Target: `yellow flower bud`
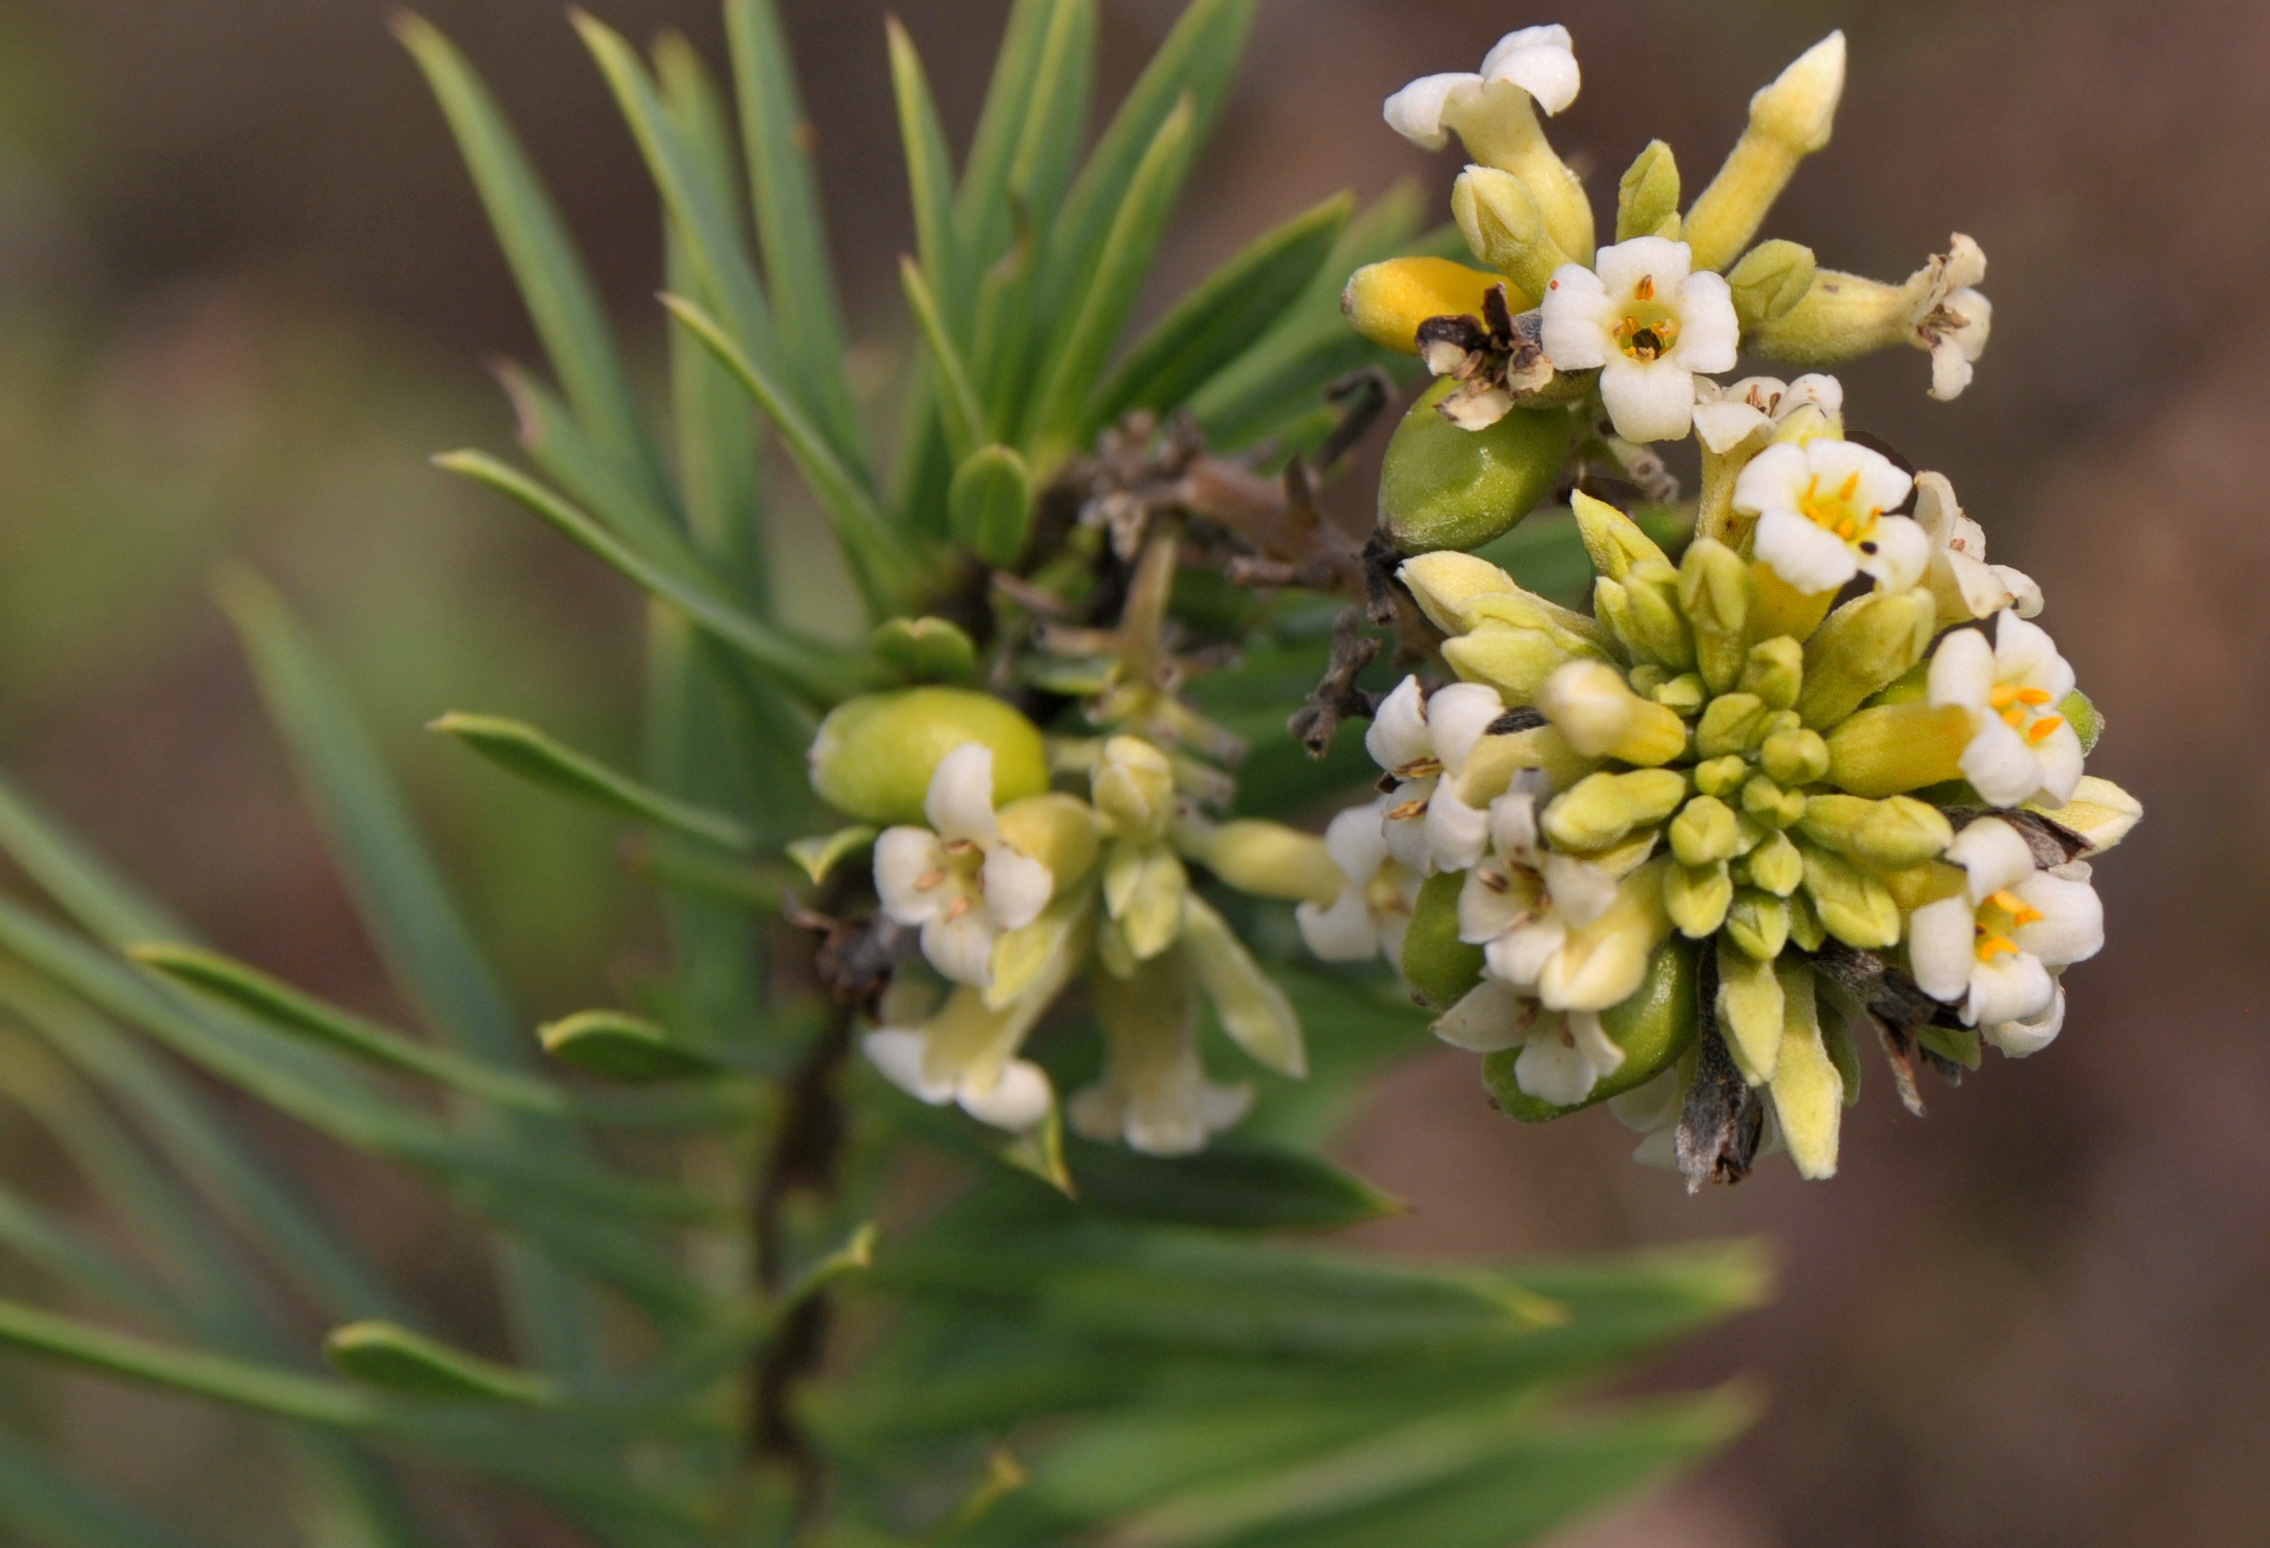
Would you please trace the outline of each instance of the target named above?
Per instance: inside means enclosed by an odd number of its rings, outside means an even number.
[[[1808,800],[1802,792],[1785,790],[1765,775],[1756,775],[1743,785],[1741,800],[1743,812],[1762,826],[1777,830],[1789,827],[1801,819]]]
[[[1579,755],[1559,730],[1549,725],[1524,731],[1481,738],[1469,753],[1458,779],[1458,796],[1469,806],[1480,809],[1507,790],[1516,774],[1527,769],[1541,770],[1553,788],[1568,788],[1595,770],[1598,760]]]
[[[2144,811],[2136,798],[2109,780],[2084,775],[2079,781],[2070,800],[2063,806],[2051,808],[2028,803],[2028,809],[2038,811],[2089,841],[2092,853],[2100,853],[2118,844],[2141,819]]]
[[[1701,867],[1733,858],[1740,840],[1740,825],[1734,811],[1719,799],[1705,794],[1687,802],[1670,824],[1668,835],[1673,853],[1684,866]]]
[[[1653,687],[1648,694],[1656,702],[1684,717],[1698,713],[1708,699],[1708,689],[1699,673],[1687,672],[1671,678]],[[1635,673],[1634,687],[1638,686]]]
[[[1742,332],[1747,335],[1789,313],[1810,291],[1819,268],[1812,250],[1792,241],[1777,239],[1754,246],[1726,275]]]
[[[1814,1181],[1835,1175],[1844,1093],[1843,1080],[1825,1045],[1816,1005],[1814,976],[1809,968],[1797,963],[1778,970],[1784,1001],[1784,1022],[1779,1053],[1768,1089],[1781,1133],[1800,1174]]]
[[[1772,1078],[1782,1042],[1784,1018],[1784,994],[1772,960],[1761,960],[1721,940],[1717,948],[1718,992],[1716,1003],[1717,1019],[1729,1050],[1746,1081],[1759,1086]]]
[[[1974,732],[1973,715],[1961,706],[1933,707],[1918,701],[1860,710],[1826,735],[1830,755],[1829,782],[1852,795],[1882,797],[1924,788],[1962,777],[1959,760]]]
[[[1122,736],[1107,739],[1092,778],[1092,797],[1095,807],[1109,819],[1121,835],[1131,838],[1154,838],[1162,834],[1173,815],[1175,782],[1172,762],[1161,750],[1141,738]]]
[[[1579,260],[1549,230],[1532,190],[1511,173],[1479,165],[1466,168],[1453,185],[1452,213],[1476,258],[1498,271],[1528,297],[1543,297],[1556,268]]]
[[[1562,849],[1581,854],[1608,849],[1634,831],[1661,822],[1672,814],[1687,796],[1686,778],[1669,770],[1647,769],[1622,774],[1592,773],[1547,805],[1542,821],[1543,832]]]
[[[1358,332],[1373,343],[1409,356],[1417,354],[1416,332],[1421,324],[1433,317],[1460,315],[1483,319],[1485,297],[1492,288],[1506,283],[1508,312],[1521,312],[1536,302],[1500,276],[1436,257],[1411,255],[1358,268],[1343,290],[1342,309]]]
[[[1055,892],[1060,895],[1070,890],[1093,866],[1099,847],[1099,820],[1093,808],[1072,796],[1054,792],[1013,801],[996,815],[1002,836],[1012,849],[1047,866],[1053,879]]]
[[[1441,549],[1470,550],[1503,534],[1551,492],[1563,465],[1571,432],[1571,418],[1564,409],[1516,409],[1480,430],[1467,430],[1443,417],[1435,407],[1459,385],[1446,377],[1423,394],[1395,430],[1382,470],[1379,500],[1380,521],[1401,552],[1412,554]]]
[[[1720,695],[1707,706],[1697,726],[1696,747],[1699,756],[1710,759],[1747,752],[1770,711],[1764,702],[1755,695],[1735,692]]]
[[[1954,835],[1948,818],[1936,808],[1904,795],[1873,801],[1846,794],[1824,794],[1810,797],[1798,829],[1807,839],[1880,871],[1903,871],[1941,855]]]
[[[1786,711],[1798,702],[1804,678],[1804,647],[1793,638],[1784,635],[1760,641],[1747,652],[1739,684],[1740,690],[1757,696],[1775,711]]]
[[[1828,770],[1830,757],[1826,742],[1817,732],[1801,729],[1776,733],[1767,737],[1760,749],[1761,766],[1769,776],[1784,786],[1794,787],[1813,783],[1823,778]]]
[[[1616,240],[1620,242],[1643,236],[1658,236],[1675,241],[1680,238],[1681,225],[1678,211],[1681,189],[1675,157],[1666,142],[1654,140],[1645,147],[1619,181]]]
[[[1726,939],[1747,956],[1760,961],[1770,961],[1778,956],[1794,932],[1798,905],[1806,900],[1801,891],[1786,900],[1755,888],[1739,888],[1724,925]],[[1809,950],[1820,945],[1820,937],[1816,935]]]
[[[1677,713],[1632,692],[1616,669],[1598,661],[1570,662],[1554,672],[1537,695],[1537,706],[1579,753],[1650,767],[1667,763],[1686,750],[1686,727]]]
[[[1695,766],[1694,775],[1696,787],[1702,794],[1723,798],[1738,791],[1749,775],[1749,764],[1738,753],[1713,757]]]
[[[1185,853],[1209,869],[1228,886],[1247,894],[1327,907],[1338,898],[1348,881],[1318,836],[1262,819],[1240,819],[1182,833]]]
[[[1046,791],[1049,784],[1041,732],[1011,706],[991,695],[948,687],[922,687],[858,697],[841,704],[823,720],[807,756],[813,790],[831,807],[874,824],[923,824],[929,784],[940,762],[957,747],[977,741],[993,751],[993,798],[997,804]]]
[[[1573,492],[1571,505],[1586,551],[1596,572],[1610,580],[1623,581],[1635,565],[1649,561],[1669,565],[1668,557],[1637,523],[1614,507],[1580,490]]]
[[[1802,158],[1827,145],[1845,74],[1845,42],[1840,30],[1808,50],[1751,99],[1749,124],[1717,176],[1690,208],[1683,227],[1697,269],[1721,270],[1745,249]]]
[[[1118,942],[1137,963],[1151,959],[1170,946],[1182,930],[1184,901],[1188,891],[1188,875],[1180,859],[1165,845],[1123,838],[1112,845],[1103,867],[1103,895],[1107,915],[1117,929]]]
[[[1185,899],[1182,937],[1192,965],[1224,1031],[1245,1052],[1269,1068],[1298,1079],[1307,1073],[1305,1045],[1299,1018],[1286,993],[1259,966],[1222,917],[1197,896]]]
[[[1785,832],[1776,832],[1762,841],[1743,858],[1739,868],[1747,882],[1777,897],[1786,897],[1797,890],[1803,876],[1802,856]]]
[[[1804,647],[1803,688],[1797,707],[1807,726],[1824,731],[1844,721],[1869,697],[1896,680],[1921,660],[1930,643],[1936,618],[1935,602],[1927,591],[1917,590],[1899,594],[1880,593],[1854,601],[1832,613]]]
[[[1710,538],[1700,538],[1690,544],[1682,559],[1679,574],[1679,599],[1692,631],[1697,663],[1703,679],[1714,692],[1724,692],[1734,684],[1746,660],[1746,630],[1754,599],[1754,588],[1748,568],[1731,548]]]
[[[1826,931],[1845,943],[1863,949],[1877,949],[1897,944],[1901,931],[1901,917],[1896,902],[1883,882],[1834,853],[1809,842],[1800,845],[1805,871],[1804,892],[1810,898]]]
[[[1697,941],[1714,933],[1724,921],[1734,898],[1735,890],[1727,863],[1720,861],[1699,868],[1675,863],[1664,872],[1664,903],[1670,919],[1682,934]]]

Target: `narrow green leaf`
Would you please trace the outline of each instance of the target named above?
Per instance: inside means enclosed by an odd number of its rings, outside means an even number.
[[[418,17],[401,12],[395,23],[396,34],[416,59],[447,116],[541,338],[579,418],[594,440],[652,500],[666,500],[666,487],[596,289],[506,119],[468,62],[440,32]]]
[[[825,219],[810,164],[812,132],[799,99],[793,60],[773,0],[727,0],[725,17],[756,224],[785,357],[804,386],[811,411],[849,465],[862,470],[867,461],[862,419],[844,372],[847,342],[827,243]]]
[[[1033,230],[1048,229],[1081,148],[1094,75],[1097,16],[1096,0],[1057,0],[1041,38],[1023,126],[1009,173],[1008,195],[1012,207]]]
[[[955,538],[991,566],[1009,566],[1023,553],[1031,530],[1033,493],[1032,480],[1024,459],[1010,447],[993,444],[975,452],[957,468],[949,493],[949,510]]]
[[[0,1301],[0,1344],[141,1383],[316,1425],[360,1429],[377,1425],[385,1409],[370,1396],[344,1383],[304,1376],[207,1353],[162,1345],[12,1302]]]
[[[77,1481],[56,1469],[47,1455],[8,1436],[0,1434],[0,1528],[42,1548],[195,1548],[190,1540],[131,1511],[109,1493]]]
[[[429,724],[428,729],[449,735],[497,764],[537,784],[637,820],[652,823],[730,850],[747,850],[754,842],[749,828],[739,820],[671,798],[567,746],[527,723],[493,716],[450,711]]]
[[[1138,297],[1184,179],[1194,147],[1195,106],[1187,97],[1162,123],[1129,184],[1125,202],[1118,208],[1092,279],[1081,289],[1079,303],[1058,335],[1036,399],[1036,464],[1045,468],[1068,450],[1091,390]]]
[[[565,404],[532,374],[507,362],[496,369],[516,414],[519,441],[540,468],[601,517],[625,541],[657,556],[659,560],[687,573],[702,574],[702,564],[688,545],[684,532],[665,507],[655,504],[648,494],[621,477],[619,468],[591,441]]]
[[[486,484],[522,504],[616,570],[773,674],[794,691],[825,705],[834,703],[876,683],[871,665],[848,653],[792,636],[751,616],[704,585],[679,576],[621,541],[587,514],[512,467],[482,452],[462,451],[434,458],[435,465]]]
[[[1254,345],[1306,291],[1321,270],[1354,208],[1353,196],[1342,193],[1256,240],[1191,292],[1140,340],[1096,397],[1083,426],[1088,433],[1134,409],[1163,411],[1182,404],[1217,371]]]
[[[922,337],[949,452],[958,464],[992,439],[987,415],[958,346],[953,341],[922,266],[903,256],[901,262],[902,289]]]
[[[785,852],[804,872],[816,886],[823,885],[839,864],[870,852],[879,831],[870,826],[854,825],[823,835],[817,835],[797,840],[786,846]]]
[[[561,1399],[557,1386],[548,1380],[481,1358],[388,1322],[365,1321],[338,1328],[326,1337],[323,1353],[340,1373],[366,1385],[411,1397],[545,1407],[557,1405]]]
[[[955,214],[968,279],[990,267],[1007,248],[1011,239],[1013,218],[1007,192],[1013,162],[1022,138],[1044,38],[1060,0],[1014,0],[957,194]]]
[[[173,1320],[179,1311],[173,1298],[124,1257],[60,1219],[5,1190],[0,1190],[0,1247],[67,1286],[109,1302],[112,1307],[161,1324]]]
[[[902,23],[894,16],[886,19],[892,77],[921,269],[936,277],[948,328],[967,319],[957,314],[971,302],[953,210],[953,171],[951,155],[920,55]]]
[[[803,412],[764,369],[703,309],[683,297],[664,295],[663,303],[676,319],[715,354],[776,425],[783,442],[826,513],[870,607],[886,613],[917,590],[924,577],[922,561],[886,519],[868,491],[839,459]]]
[[[584,1011],[541,1026],[539,1039],[547,1054],[582,1073],[609,1080],[637,1083],[693,1078],[717,1073],[717,1065],[673,1040],[664,1028],[654,1022],[615,1011]]]
[[[1067,1161],[1079,1199],[1090,1208],[1135,1220],[1245,1230],[1332,1230],[1400,1211],[1402,1203],[1334,1164],[1300,1152],[1218,1144],[1195,1156],[1169,1159],[1144,1156],[1123,1147],[1068,1140]]]
[[[862,1222],[844,1243],[804,1269],[781,1293],[777,1305],[781,1310],[798,1305],[843,1279],[872,1267],[880,1229],[872,1222]]]

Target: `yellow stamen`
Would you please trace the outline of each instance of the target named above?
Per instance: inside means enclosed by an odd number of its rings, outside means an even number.
[[[2045,740],[2064,724],[2063,717],[2052,715],[2037,720],[2027,732],[2028,740],[2037,744]]]
[[[2045,917],[2042,913],[2008,890],[2002,889],[1993,894],[1988,901],[2009,916],[2011,929],[2041,921]]]
[[[1635,299],[1642,301],[1654,300],[1655,289],[1651,275],[1643,275],[1635,287],[1634,294]]]
[[[965,894],[956,897],[944,910],[943,919],[949,923],[956,921],[970,910],[973,905],[973,900]]]
[[[1427,810],[1428,800],[1425,796],[1399,804],[1385,814],[1387,820],[1406,820],[1420,816]]]
[[[1977,954],[1980,962],[1990,962],[1999,954],[2019,955],[2019,949],[2012,941],[2005,937],[1997,935],[1988,935],[1980,941]]]
[[[948,880],[950,873],[942,867],[925,873],[916,879],[914,886],[917,891],[933,890]]]

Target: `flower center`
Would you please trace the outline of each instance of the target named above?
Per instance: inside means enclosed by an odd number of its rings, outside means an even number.
[[[2042,707],[2052,702],[2048,690],[2022,684],[2000,684],[1990,691],[1989,704],[2011,728],[2023,732],[2029,742],[2039,744],[2065,723],[2061,715],[2040,713]]]
[[[1818,475],[1810,476],[1798,510],[1811,522],[1850,543],[1865,546],[1872,545],[1881,510],[1872,507],[1864,508],[1857,504],[1860,476],[1857,470],[1832,490],[1824,490]]]
[[[1631,303],[1613,331],[1613,337],[1618,349],[1628,357],[1641,362],[1651,362],[1670,352],[1675,345],[1679,330],[1679,319],[1675,314],[1655,301],[1656,292],[1651,276],[1643,276],[1633,293]]]
[[[2011,936],[2019,928],[2042,920],[2045,916],[2006,888],[1991,895],[1977,912],[1974,927],[1978,960],[1985,964],[2004,954],[2019,955],[2021,950]]]

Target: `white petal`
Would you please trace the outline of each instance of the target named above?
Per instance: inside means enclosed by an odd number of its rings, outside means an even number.
[[[973,906],[956,919],[934,918],[922,927],[921,942],[924,955],[939,973],[954,982],[982,988],[991,982],[990,960],[996,934],[987,911]]]
[[[1426,150],[1441,150],[1448,144],[1448,132],[1443,123],[1444,109],[1452,92],[1462,87],[1478,87],[1482,77],[1465,71],[1425,76],[1413,81],[1384,101],[1383,116],[1392,129]]]
[[[1810,405],[1815,407],[1825,416],[1834,417],[1842,411],[1844,393],[1841,383],[1835,376],[1822,373],[1806,373],[1792,380],[1780,406],[1779,417],[1785,417],[1799,407]]]
[[[1990,566],[2001,586],[2012,596],[2011,607],[2021,619],[2032,619],[2043,610],[2044,600],[2040,587],[2030,576],[2012,567],[2000,565]]]
[[[944,867],[946,857],[936,835],[924,828],[901,826],[886,830],[876,841],[874,855],[875,881],[879,899],[886,914],[901,925],[921,925],[939,913],[947,901],[960,894],[956,886],[941,884],[922,890],[915,883]]]
[[[1571,371],[1602,367],[1616,351],[1609,332],[1612,304],[1599,277],[1581,265],[1567,264],[1555,270],[1541,304],[1541,345],[1556,370]]]
[[[1339,962],[1367,960],[1379,947],[1379,938],[1368,906],[1360,889],[1351,885],[1328,909],[1304,902],[1295,909],[1295,918],[1307,948],[1321,960]]]
[[[1581,926],[1596,919],[1614,903],[1619,893],[1619,881],[1599,866],[1561,854],[1548,854],[1543,861],[1543,873],[1555,912],[1574,925]]]
[[[924,1070],[927,1039],[919,1030],[885,1028],[867,1034],[862,1040],[862,1048],[871,1063],[896,1086],[930,1105],[943,1105],[955,1095],[952,1083],[940,1083],[927,1078]]]
[[[1944,573],[1951,586],[1942,586],[1935,578],[1934,589],[1944,608],[1951,601],[1959,603],[1959,617],[1982,620],[2016,601],[2019,593],[2004,578],[2017,572],[1986,564],[1964,552],[1944,547],[1934,557],[1936,563],[1944,567]]]
[[[1618,1071],[1625,1059],[1625,1052],[1606,1034],[1598,1012],[1574,1011],[1567,1014],[1566,1025],[1577,1046],[1595,1073],[1595,1080]]]
[[[2105,934],[2101,901],[2088,882],[2071,880],[2043,872],[2020,883],[2013,889],[2018,897],[2044,917],[2016,928],[2011,936],[2020,949],[2051,967],[2061,967],[2092,958],[2103,948]]]
[[[1909,920],[1908,951],[1911,971],[1919,987],[1934,998],[1950,1004],[1961,999],[1968,989],[1975,956],[1975,917],[1972,907],[1961,897],[1950,897],[1918,907]]]
[[[1487,812],[1467,805],[1457,794],[1452,781],[1443,780],[1431,797],[1424,821],[1428,855],[1435,869],[1446,872],[1467,871],[1480,860],[1487,840],[1489,820]]]
[[[1994,652],[1997,678],[2002,683],[2020,683],[2042,689],[2050,695],[2052,709],[2074,690],[2075,674],[2056,649],[2053,639],[2040,626],[2006,613],[1997,620]]]
[[[1325,836],[1327,851],[1346,876],[1359,886],[1368,882],[1388,857],[1382,830],[1386,799],[1380,798],[1360,806],[1348,808],[1337,814],[1328,825]]]
[[[1681,294],[1691,271],[1691,250],[1685,242],[1654,236],[1642,236],[1599,249],[1593,267],[1608,294],[1619,300],[1633,295],[1642,279],[1651,279],[1658,294],[1666,297]]]
[[[1541,1011],[1534,1001],[1525,1000],[1495,981],[1486,977],[1432,1024],[1431,1031],[1446,1044],[1471,1052],[1488,1053],[1515,1046],[1527,1038],[1532,1023]]]
[[[1862,510],[1887,511],[1903,503],[1913,486],[1913,477],[1879,452],[1855,442],[1823,438],[1807,443],[1805,450],[1808,467],[1823,489],[1836,490],[1849,480],[1856,481],[1854,503]]]
[[[1739,357],[1739,325],[1727,281],[1716,273],[1698,273],[1687,278],[1680,293],[1680,331],[1671,356],[1687,369],[1700,374],[1733,370]]]
[[[1506,709],[1496,690],[1484,684],[1459,682],[1441,688],[1426,702],[1425,713],[1433,752],[1449,771],[1457,772],[1488,726],[1503,715]]]
[[[945,841],[962,840],[990,845],[998,833],[993,810],[993,751],[984,743],[970,742],[953,749],[941,760],[929,786],[924,807],[933,827]]]
[[[1993,714],[1980,715],[1977,729],[1958,760],[1961,771],[1988,804],[2005,808],[2015,806],[2037,794],[2043,783],[2041,762],[2023,736]]]
[[[1877,523],[1873,539],[1877,550],[1861,566],[1879,580],[1886,591],[1905,592],[1917,586],[1923,578],[1932,557],[1931,544],[1921,528],[1912,519],[1890,515]]]
[[[2083,774],[2085,758],[2078,735],[2067,721],[2031,745],[2041,769],[2041,791],[2048,804],[2062,805],[2069,801]]]
[[[1500,858],[1513,862],[1525,863],[1537,853],[1539,845],[1537,818],[1538,801],[1535,792],[1516,788],[1494,799],[1489,807],[1491,840]]]
[[[1994,650],[1982,632],[1974,629],[1957,629],[1942,637],[1932,656],[1927,680],[1929,703],[1934,707],[1958,705],[1985,716],[1995,677]]]
[[[1459,939],[1469,945],[1482,945],[1493,942],[1534,910],[1535,894],[1526,872],[1510,871],[1500,864],[1473,867],[1462,884],[1458,904]]]
[[[2066,1011],[2066,998],[2062,986],[2057,986],[2050,1007],[2032,1018],[1984,1026],[1980,1030],[1985,1039],[2010,1058],[2026,1057],[2048,1046],[2061,1031]]]
[[[986,905],[998,927],[1010,931],[1031,923],[1047,905],[1053,892],[1053,876],[1045,864],[1019,853],[1003,842],[988,851],[982,871]]]
[[[1669,356],[1645,363],[1620,354],[1606,361],[1600,379],[1601,396],[1617,434],[1627,440],[1642,443],[1683,438],[1690,429],[1693,404],[1693,374],[1678,361]]]
[[[2036,869],[2031,850],[2018,830],[2006,820],[1988,817],[1970,822],[1950,843],[1942,856],[1948,864],[1960,866],[1966,871],[1968,899],[1975,906],[1999,890],[2011,887],[2033,874]]]
[[[1520,29],[1503,37],[1483,61],[1481,73],[1486,79],[1510,81],[1524,89],[1549,116],[1565,110],[1575,99],[1580,87],[1580,72],[1566,27],[1555,24]]]
[[[1951,334],[1940,338],[1930,346],[1932,377],[1929,396],[1938,401],[1951,401],[1959,397],[1972,381],[1976,371],[1971,358],[1967,357]]]
[[[1750,515],[1778,509],[1796,515],[1811,476],[1803,449],[1793,444],[1782,443],[1763,448],[1738,474],[1732,498],[1733,509]]]
[[[1248,1084],[1220,1084],[1209,1081],[1202,1087],[1202,1111],[1207,1128],[1215,1133],[1226,1130],[1241,1121],[1251,1109],[1254,1098],[1253,1088]]]
[[[1583,1049],[1564,1039],[1562,1018],[1555,1016],[1526,1042],[1515,1062],[1514,1074],[1517,1086],[1528,1095],[1556,1106],[1572,1106],[1585,1100],[1597,1082],[1597,1073]]]
[[[1382,825],[1383,836],[1390,858],[1422,875],[1430,874],[1429,855],[1424,807],[1431,799],[1438,781],[1429,779],[1400,783],[1392,797],[1398,810],[1414,805],[1420,806],[1420,811],[1414,816],[1387,818]]]
[[[1509,930],[1487,944],[1484,959],[1489,970],[1504,982],[1518,988],[1534,988],[1568,940],[1567,925],[1556,918],[1549,917]]]
[[[1766,510],[1758,520],[1752,548],[1756,559],[1772,568],[1784,582],[1801,593],[1814,594],[1842,587],[1857,571],[1858,566],[1850,544],[1786,506]]]
[[[1381,768],[1393,772],[1432,756],[1433,747],[1428,731],[1422,693],[1416,677],[1406,677],[1380,705],[1364,738],[1367,751]]]
[[[1695,434],[1707,450],[1715,454],[1723,454],[1755,432],[1771,425],[1771,420],[1764,412],[1744,401],[1723,400],[1712,402],[1698,402],[1692,415]],[[1707,383],[1697,378],[1698,396]]]
[[[965,1080],[958,1094],[961,1106],[972,1116],[989,1125],[1014,1132],[1029,1131],[1045,1120],[1055,1097],[1047,1074],[1036,1064],[1023,1060],[1011,1060],[1003,1068],[989,1090],[973,1090],[973,1083]]]
[[[1970,990],[1963,1012],[1966,1023],[1973,1025],[1998,1025],[2032,1018],[2047,1010],[2054,1001],[2056,986],[2042,962],[2026,953],[1998,953],[1990,960],[1981,960],[1973,969]]]

